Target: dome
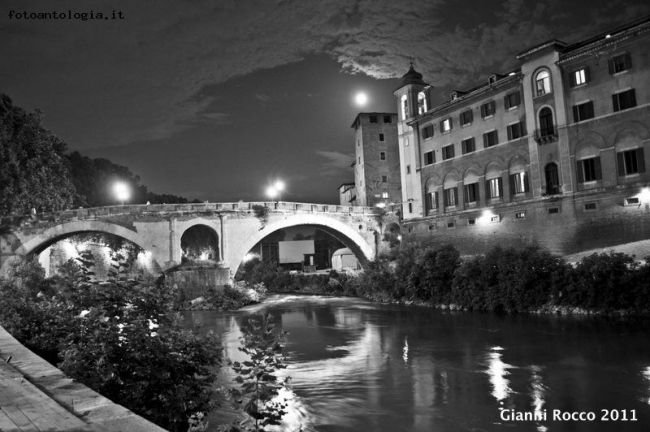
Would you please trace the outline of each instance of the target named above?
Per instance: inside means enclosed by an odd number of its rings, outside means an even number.
[[[422,85],[424,86],[428,85],[422,79],[423,75],[418,72],[414,69],[412,63],[407,73],[402,76],[401,83],[400,87],[412,84]]]

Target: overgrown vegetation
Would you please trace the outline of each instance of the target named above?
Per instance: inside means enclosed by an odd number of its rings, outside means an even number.
[[[635,314],[650,314],[650,258],[640,265],[633,257],[621,253],[595,254],[584,258],[573,267],[562,258],[538,247],[530,247],[521,250],[496,247],[484,255],[461,260],[458,251],[451,245],[435,248],[406,248],[391,256],[382,256],[369,263],[360,275],[354,276],[333,272],[327,275],[296,276],[277,268],[276,263],[252,261],[245,266],[242,278],[249,284],[263,284],[271,292],[295,292],[357,296],[378,301],[416,302],[457,309],[514,313],[535,311],[610,312],[622,311]]]
[[[27,260],[13,267],[8,279],[0,281],[0,322],[7,330],[28,347],[59,367],[63,372],[140,415],[170,430],[187,430],[189,417],[198,412],[209,412],[215,404],[213,385],[222,359],[220,344],[213,335],[200,336],[197,331],[187,331],[180,326],[179,318],[168,313],[169,307],[175,295],[174,290],[153,280],[130,280],[125,277],[123,266],[118,264],[111,273],[110,279],[102,283],[94,281],[88,268],[71,261],[67,262],[56,277],[45,279],[43,270],[35,260]]]

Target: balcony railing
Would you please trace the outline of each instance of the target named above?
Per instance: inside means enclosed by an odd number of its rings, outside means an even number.
[[[536,141],[541,145],[557,141],[558,136],[557,133],[557,129],[554,125],[550,127],[541,128],[535,130],[534,136]]]

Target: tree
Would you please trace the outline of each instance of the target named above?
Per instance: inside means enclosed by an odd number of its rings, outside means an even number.
[[[283,342],[287,332],[282,331],[273,333],[274,326],[270,314],[262,319],[261,324],[251,319],[248,327],[244,329],[244,335],[242,339],[243,346],[238,349],[250,358],[243,362],[229,362],[232,368],[238,375],[234,381],[241,385],[241,389],[231,389],[231,393],[237,407],[241,407],[249,418],[239,425],[245,430],[259,431],[265,430],[265,426],[280,425],[282,418],[286,412],[286,404],[277,398],[280,390],[286,387],[289,379],[282,380],[276,375],[279,370],[287,368],[282,358]]]
[[[34,209],[40,212],[64,210],[72,205],[75,192],[69,173],[65,157],[66,144],[42,126],[43,116],[39,110],[29,114],[24,109],[14,106],[8,95],[0,94],[0,215],[22,215],[30,213]]]

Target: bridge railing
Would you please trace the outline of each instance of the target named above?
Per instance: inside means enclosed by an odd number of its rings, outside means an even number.
[[[255,206],[263,206],[268,208],[272,211],[300,213],[317,213],[367,215],[376,214],[377,209],[373,207],[351,206],[345,206],[330,204],[300,203],[282,201],[278,202],[272,201],[247,202],[239,201],[240,202],[217,203],[156,204],[133,204],[86,208],[72,209],[63,211],[2,218],[1,225],[15,225],[26,220],[49,220],[83,218],[89,218],[116,215],[127,215],[153,213],[192,212],[209,211],[220,212],[231,212],[252,211]]]

